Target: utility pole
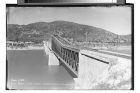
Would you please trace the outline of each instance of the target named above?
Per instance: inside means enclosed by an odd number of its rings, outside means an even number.
[[[86,37],[86,41],[87,43],[87,38],[88,32],[85,33]]]

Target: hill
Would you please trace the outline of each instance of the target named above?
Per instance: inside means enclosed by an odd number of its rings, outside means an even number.
[[[7,27],[7,40],[10,41],[31,41],[37,43],[41,42],[45,39],[48,40],[52,34],[56,34],[64,38],[69,40],[71,42],[87,42],[104,43],[112,43],[116,42],[121,43],[131,43],[131,35],[118,35],[101,28],[85,25],[72,22],[62,21],[55,21],[53,22],[48,22],[50,23],[44,22],[39,22],[33,23],[26,25],[8,24]]]

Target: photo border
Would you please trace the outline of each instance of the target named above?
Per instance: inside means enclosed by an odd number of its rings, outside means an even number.
[[[26,5],[10,4],[6,4],[6,8],[9,7],[106,7],[121,6],[127,6],[131,7],[131,36],[132,34],[131,39],[131,48],[132,46],[131,53],[131,69],[132,67],[131,72],[132,76],[131,83],[132,86],[130,90],[134,90],[134,78],[135,80],[134,75],[134,4],[130,3],[122,4],[113,4],[115,3],[109,4],[102,4],[104,3],[100,4],[102,3],[98,4],[92,3],[88,4],[86,3],[82,4],[84,3],[80,4],[79,3],[77,4],[64,4],[56,5],[52,4],[44,5]],[[6,88],[4,89],[9,90],[7,87],[8,73],[8,68],[7,53],[7,44],[6,47],[6,79],[5,84],[6,82],[5,87]],[[6,38],[7,36],[7,12],[6,14]],[[6,44],[7,42],[7,37],[6,39]],[[48,90],[52,90],[50,89],[45,89]],[[88,89],[91,90],[95,90],[93,89]],[[122,90],[126,90],[124,89],[119,89]],[[12,89],[10,90],[14,90],[16,89]],[[53,89],[56,90],[58,89]],[[80,88],[79,90],[81,90]]]
[[[24,5],[28,4],[29,5],[30,4],[30,5],[37,4],[39,5],[39,4],[45,4],[45,5],[48,5],[48,4],[62,4],[65,3],[66,4],[66,2],[64,2],[63,0],[59,0],[58,2],[57,0],[54,0],[50,2],[50,1],[48,1],[46,0],[46,2],[37,2],[37,1],[31,2],[30,0],[17,0],[17,2],[18,4],[23,4]],[[117,2],[113,4],[126,4],[126,0],[116,0]],[[95,2],[95,3],[94,2],[88,2],[88,5],[90,3],[98,4],[98,3]],[[68,3],[74,4],[76,2],[72,1]],[[80,1],[77,2],[78,5],[80,3]],[[111,4],[111,3],[104,3],[104,4]],[[82,0],[81,3],[84,3]],[[75,0],[76,1],[76,0]],[[88,1],[88,0],[87,1]],[[56,2],[57,1],[57,2]],[[86,2],[85,3],[86,3]],[[100,3],[99,4],[100,4]]]

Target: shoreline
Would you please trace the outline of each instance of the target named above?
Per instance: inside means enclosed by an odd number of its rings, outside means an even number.
[[[7,47],[6,50],[44,50],[44,46],[40,47],[30,46],[29,47],[19,48],[14,48],[16,47],[13,48]]]

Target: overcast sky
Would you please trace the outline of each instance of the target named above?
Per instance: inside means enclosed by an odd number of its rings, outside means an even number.
[[[62,20],[67,21],[79,23],[97,27],[102,28],[114,33],[121,35],[131,34],[131,9],[130,7],[126,7],[121,6],[117,7],[50,7],[13,7],[9,8],[8,15],[8,24],[17,24],[24,25],[36,22],[50,22],[58,20]]]

